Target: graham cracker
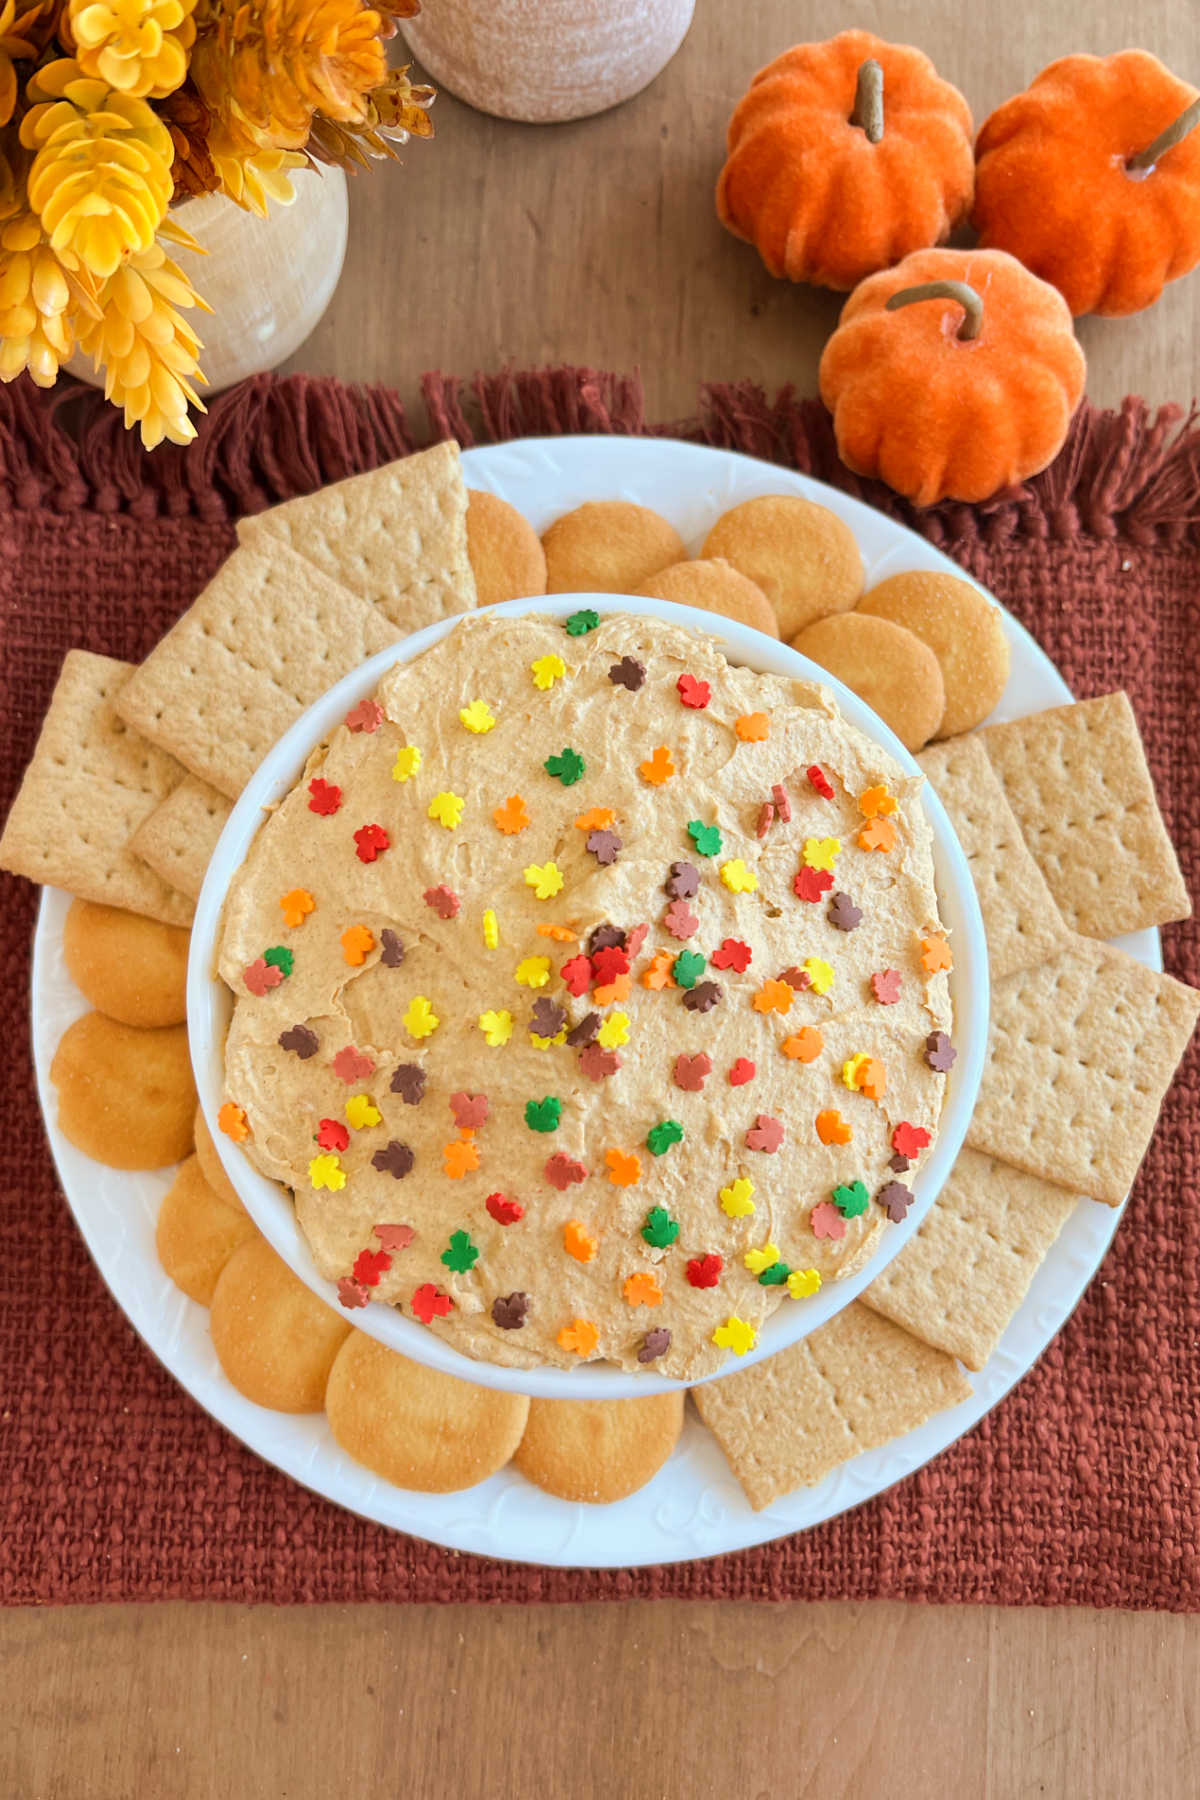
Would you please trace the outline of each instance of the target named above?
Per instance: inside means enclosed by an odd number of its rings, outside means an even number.
[[[1033,854],[1068,925],[1086,936],[1105,938],[1189,917],[1192,908],[1175,853],[1161,816],[1135,717],[1126,693],[1120,691],[1101,698],[1053,709],[985,729],[979,733]]]
[[[993,981],[1051,958],[1070,943],[1072,934],[1064,922],[1048,886],[1023,839],[1019,825],[978,735],[964,734],[921,751],[917,759],[948,814],[970,868],[982,914]]]
[[[1116,1206],[1125,1198],[1152,1137],[1162,1101],[1200,1015],[1200,992],[1148,968],[1113,947],[1079,937],[1069,950],[1041,966],[1016,973],[993,986],[988,1056],[967,1144],[1025,1171]]]
[[[65,658],[33,756],[0,837],[0,867],[85,899],[139,913],[175,926],[189,926],[194,911],[190,898],[173,888],[128,849],[130,837],[143,820],[184,777],[176,760],[135,734],[113,706],[132,674],[132,664],[74,649]]]
[[[327,575],[376,607],[405,633],[476,606],[476,589],[468,555],[467,498],[457,443],[447,441],[428,450],[340,482],[239,522],[238,533],[243,544],[266,550],[281,540]]]
[[[133,675],[118,697],[121,716],[151,741],[172,752],[194,774],[230,798],[236,798],[267,751],[309,703],[365,659],[395,640],[397,632],[376,609],[334,582],[281,541],[273,541],[259,549],[243,546],[235,550],[200,596]]]
[[[971,1371],[981,1370],[1022,1302],[1035,1273],[1076,1206],[1078,1196],[1071,1191],[974,1151],[964,1148],[937,1199],[916,1233],[861,1296],[865,1304],[928,1344],[960,1360]]]
[[[194,900],[198,898],[209,861],[232,810],[232,801],[196,776],[186,775],[176,788],[149,813],[130,840],[130,849],[171,885]]]
[[[797,1488],[816,1484],[844,1461],[907,1433],[936,1413],[963,1402],[973,1391],[954,1358],[927,1345],[859,1302],[853,1302],[828,1323],[797,1344],[748,1369],[691,1390],[700,1416],[714,1435],[756,1512]]]

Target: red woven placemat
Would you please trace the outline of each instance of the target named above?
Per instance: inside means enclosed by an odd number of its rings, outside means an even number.
[[[185,1597],[238,1600],[552,1600],[630,1597],[898,1598],[1200,1609],[1195,1498],[1200,1485],[1200,1059],[1195,1047],[1175,1085],[1114,1250],[1071,1321],[1021,1386],[962,1442],[878,1500],[803,1536],[705,1563],[630,1572],[552,1572],[453,1555],[362,1522],[291,1484],[210,1422],[141,1345],[82,1252],[43,1143],[25,1034],[35,890],[0,876],[0,966],[10,1019],[0,1081],[5,1138],[0,1206],[0,1596],[13,1603]],[[257,381],[216,401],[195,447],[145,456],[96,398],[61,390],[46,398],[21,382],[0,390],[0,709],[7,749],[0,765],[0,812],[5,810],[33,744],[64,651],[72,645],[139,659],[187,604],[232,547],[234,517],[411,450],[414,439],[394,394],[296,378]],[[840,468],[821,407],[740,387],[704,390],[696,419],[655,430],[756,453],[862,493],[938,542],[992,589],[1037,636],[1080,697],[1126,686],[1144,731],[1163,806],[1193,892],[1200,893],[1200,792],[1195,745],[1200,674],[1200,434],[1173,412],[1083,413],[1061,458],[1025,491],[983,509],[944,507],[919,515]],[[455,433],[464,444],[531,433],[648,432],[635,380],[559,369],[460,384],[427,378],[428,437]],[[1200,984],[1200,929],[1191,924],[1165,932],[1167,967]]]

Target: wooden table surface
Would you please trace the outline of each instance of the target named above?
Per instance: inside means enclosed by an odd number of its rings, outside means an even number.
[[[1200,1620],[1067,1611],[803,1604],[777,1606],[669,1603],[562,1609],[106,1607],[8,1613],[0,1624],[0,1666],[8,1699],[0,1726],[0,1793],[12,1800],[108,1800],[395,1793],[631,1800],[713,1793],[925,1800],[929,1796],[1069,1796],[1071,1800],[1172,1800],[1200,1792]],[[1135,38],[1193,81],[1200,80],[1200,9],[1194,0],[1141,0],[1135,18],[1121,1],[876,0],[843,19],[799,0],[698,0],[695,24],[676,60],[645,94],[609,115],[572,125],[537,129],[483,118],[442,95],[434,145],[412,145],[404,166],[352,182],[352,243],[333,307],[292,366],[394,384],[417,409],[418,373],[570,361],[642,373],[651,417],[686,415],[701,381],[745,377],[814,393],[817,357],[837,312],[836,298],[770,281],[751,252],[716,227],[711,197],[728,109],[754,70],[793,41],[855,23],[921,46],[970,99],[977,120],[1060,53],[1121,49]],[[1109,405],[1128,392],[1187,402],[1200,387],[1200,274],[1134,321],[1083,321],[1092,398]]]

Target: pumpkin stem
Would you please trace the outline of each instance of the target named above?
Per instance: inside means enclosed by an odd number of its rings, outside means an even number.
[[[862,129],[871,144],[879,143],[884,133],[883,92],[883,69],[876,59],[867,59],[858,69],[854,106],[849,121],[852,126]]]
[[[891,311],[919,301],[934,299],[949,299],[957,302],[964,310],[964,317],[956,335],[961,342],[978,338],[983,326],[983,301],[978,292],[966,283],[952,280],[939,280],[909,287],[892,294],[885,303],[885,309]]]
[[[1200,98],[1196,98],[1149,146],[1127,159],[1125,166],[1129,171],[1150,170],[1171,149],[1180,142],[1200,123]]]

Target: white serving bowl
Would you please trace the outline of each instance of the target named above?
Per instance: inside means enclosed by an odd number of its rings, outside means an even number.
[[[309,708],[267,754],[234,808],[209,865],[192,928],[187,995],[189,1038],[199,1098],[223,1166],[256,1226],[300,1279],[336,1309],[336,1288],[319,1274],[286,1191],[259,1173],[215,1124],[223,1095],[223,1047],[234,998],[216,971],[221,915],[228,888],[265,816],[293,787],[311,750],[334,730],[358,701],[372,694],[388,668],[412,660],[452,631],[462,615],[431,625],[380,652],[344,678]],[[955,963],[950,977],[957,1058],[949,1075],[941,1124],[934,1146],[913,1182],[914,1202],[902,1224],[889,1226],[880,1247],[862,1270],[841,1281],[827,1282],[812,1299],[781,1305],[764,1325],[753,1350],[703,1379],[712,1380],[775,1354],[827,1322],[866,1287],[915,1233],[953,1166],[972,1116],[984,1062],[988,1025],[988,973],[986,943],[974,885],[962,850],[940,801],[926,782],[921,798],[933,837],[934,872],[942,917],[952,936]],[[766,673],[821,683],[832,691],[843,714],[911,774],[921,774],[912,757],[878,716],[842,684],[785,644],[711,613],[662,601],[605,594],[572,594],[505,602],[489,610],[500,618],[530,613],[562,618],[583,606],[649,616],[715,637],[729,661]],[[390,1306],[372,1304],[352,1314],[353,1324],[410,1359],[481,1385],[555,1399],[619,1399],[664,1391],[684,1384],[648,1372],[633,1374],[600,1362],[574,1368],[512,1369],[467,1357],[438,1335]]]

